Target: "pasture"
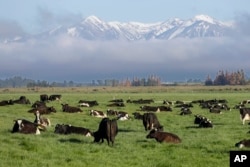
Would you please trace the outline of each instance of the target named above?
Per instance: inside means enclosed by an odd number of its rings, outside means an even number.
[[[97,100],[99,105],[92,108],[106,112],[110,100],[117,99],[121,99],[125,100],[132,99],[153,99],[155,102],[149,105],[162,105],[163,100],[168,100],[172,101],[181,100],[186,102],[202,99],[206,100],[213,99],[226,99],[231,108],[243,100],[250,99],[250,91],[249,86],[235,87],[227,87],[179,86],[175,87],[138,87],[134,88],[112,87],[94,87],[72,88],[41,88],[33,90],[24,89],[0,89],[0,100],[17,99],[22,95],[26,96],[32,103],[39,99],[40,94],[62,94],[62,101],[54,101],[47,103],[47,106],[54,106],[58,112],[47,115],[43,115],[51,120],[52,126],[47,128],[47,131],[43,132],[39,135],[28,135],[17,133],[12,134],[13,120],[19,118],[24,118],[34,122],[34,115],[27,112],[32,106],[19,104],[4,106],[0,106],[0,144],[1,142],[0,157],[1,161],[0,166],[11,167],[43,166],[50,167],[67,167],[91,166],[100,167],[105,166],[120,167],[127,166],[140,167],[144,166],[151,167],[178,167],[201,166],[212,167],[216,166],[225,167],[229,166],[229,150],[250,150],[246,148],[239,149],[234,146],[236,142],[245,138],[250,140],[250,133],[246,133],[250,130],[248,123],[242,125],[238,109],[233,109],[230,111],[225,111],[221,114],[209,113],[208,109],[201,109],[198,104],[194,104],[191,115],[179,116],[180,108],[173,108],[173,112],[160,112],[156,114],[165,131],[177,134],[183,141],[179,144],[158,143],[153,139],[146,139],[146,135],[150,132],[145,131],[141,120],[132,119],[125,121],[118,121],[118,126],[119,130],[115,140],[114,146],[108,146],[106,140],[102,144],[98,143],[93,143],[93,137],[87,137],[79,135],[60,135],[54,133],[55,124],[70,124],[87,128],[93,131],[97,130],[101,118],[96,118],[89,115],[90,108],[82,107],[83,113],[66,113],[62,112],[61,103],[67,103],[73,106],[77,106],[80,99],[93,100]],[[201,114],[212,120],[214,128],[198,128],[194,123],[194,114]],[[128,112],[132,118],[132,113],[139,110],[140,104],[125,103],[126,107],[112,107],[112,109]]]

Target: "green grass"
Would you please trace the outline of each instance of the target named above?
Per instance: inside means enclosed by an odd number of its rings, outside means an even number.
[[[47,116],[52,121],[52,126],[40,135],[34,135],[14,134],[10,133],[13,125],[13,120],[19,118],[23,118],[33,121],[35,116],[27,112],[31,107],[31,105],[17,105],[0,107],[0,144],[1,142],[0,157],[1,161],[0,166],[9,167],[43,166],[50,167],[66,167],[93,166],[97,167],[108,166],[116,167],[129,166],[165,167],[194,166],[201,166],[212,167],[216,166],[225,167],[229,166],[229,150],[240,150],[233,145],[243,138],[250,138],[249,130],[249,125],[243,125],[239,118],[239,110],[226,111],[221,114],[213,114],[195,104],[192,109],[193,115],[183,116],[179,116],[180,108],[173,108],[173,112],[162,112],[157,114],[160,123],[164,125],[164,131],[172,132],[178,135],[182,140],[181,144],[174,144],[158,143],[152,139],[146,139],[147,131],[146,133],[140,120],[118,121],[119,131],[113,147],[107,145],[106,141],[102,144],[93,143],[93,138],[76,135],[66,135],[68,136],[54,134],[54,128],[57,123],[69,123],[76,126],[82,126],[88,128],[92,131],[97,130],[99,123],[101,119],[89,116],[89,112],[90,108],[83,108],[84,112],[71,114],[62,112],[60,101],[49,102],[47,106],[54,106],[58,112]],[[188,101],[200,99],[227,99],[231,108],[240,101],[249,99],[248,87],[182,87],[148,87],[144,88],[140,87],[136,88],[90,88],[50,89],[41,89],[36,92],[29,91],[24,89],[12,89],[0,92],[0,101],[12,98],[18,99],[20,95],[24,95],[33,102],[39,99],[39,95],[45,92],[46,94],[58,93],[62,94],[62,103],[66,103],[76,106],[79,99],[97,100],[101,105],[93,108],[106,112],[108,101],[114,98],[130,99],[151,98],[155,100],[154,105],[161,105],[163,100],[181,100]],[[212,120],[214,124],[214,128],[210,129],[197,129],[193,123],[195,114],[201,114]],[[127,111],[130,115],[138,109],[140,105],[132,104],[126,104],[126,108],[113,108],[118,110]],[[242,150],[250,150],[245,148]]]

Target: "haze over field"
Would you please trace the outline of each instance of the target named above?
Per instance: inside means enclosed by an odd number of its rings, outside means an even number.
[[[131,20],[129,21],[116,20],[109,21],[98,15],[89,17],[83,17],[82,14],[67,12],[63,13],[58,13],[51,9],[47,6],[45,7],[40,4],[36,4],[36,21],[41,25],[38,31],[28,29],[21,21],[8,18],[0,17],[0,78],[15,76],[23,76],[28,78],[53,81],[73,80],[74,81],[87,82],[96,79],[109,79],[113,78],[122,79],[131,78],[135,76],[140,77],[146,77],[149,75],[154,74],[161,77],[162,81],[183,81],[190,78],[204,80],[208,74],[213,76],[220,70],[227,70],[230,72],[240,69],[244,70],[248,77],[250,74],[250,70],[249,66],[250,58],[250,16],[248,11],[242,10],[241,13],[233,14],[232,19],[228,20],[220,20],[215,17],[216,13],[212,17],[209,12],[200,14],[200,12],[188,18],[178,18],[174,16],[159,21],[143,22]],[[144,3],[148,5],[149,1]]]

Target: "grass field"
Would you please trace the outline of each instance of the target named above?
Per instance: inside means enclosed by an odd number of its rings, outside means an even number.
[[[206,100],[213,99],[228,99],[228,104],[231,108],[243,100],[250,99],[250,87],[245,86],[239,87],[226,87],[179,86],[175,87],[139,87],[135,88],[111,87],[62,88],[39,88],[30,90],[22,88],[18,89],[0,89],[0,100],[17,99],[23,94],[32,102],[39,100],[39,96],[44,93],[51,94],[62,94],[62,102],[54,101],[47,104],[56,108],[57,112],[50,115],[44,115],[52,121],[52,126],[40,135],[36,135],[12,134],[13,120],[19,118],[23,118],[33,121],[35,116],[27,112],[31,107],[31,105],[22,105],[16,104],[12,106],[0,106],[0,141],[1,143],[0,156],[1,161],[0,166],[7,167],[25,167],[29,166],[64,167],[68,166],[72,167],[87,166],[103,167],[104,166],[121,167],[125,166],[152,167],[166,167],[170,166],[177,167],[198,167],[203,166],[210,167],[229,167],[229,150],[250,150],[246,148],[242,149],[234,147],[235,143],[244,138],[250,139],[249,125],[243,125],[239,118],[239,111],[235,109],[218,114],[209,113],[207,109],[201,109],[196,103],[192,109],[193,115],[179,116],[180,109],[172,107],[174,111],[156,113],[160,122],[164,126],[164,130],[176,134],[182,139],[182,144],[174,144],[158,143],[152,139],[146,139],[147,132],[144,129],[142,122],[138,120],[119,121],[118,124],[119,131],[114,146],[108,146],[106,141],[102,144],[93,143],[93,138],[79,135],[62,135],[54,134],[54,128],[57,123],[62,123],[89,128],[92,131],[96,131],[101,119],[89,116],[89,112],[90,108],[82,108],[85,112],[71,114],[62,112],[61,103],[67,103],[73,106],[77,106],[80,99],[97,100],[100,105],[92,108],[104,111],[108,109],[107,105],[109,100],[115,99],[137,99],[141,98],[146,99],[151,98],[156,102],[151,105],[161,105],[163,100],[168,100],[172,101],[181,100],[188,102],[195,100],[202,99]],[[204,129],[197,128],[193,123],[195,114],[201,114],[209,118],[214,123],[214,128]],[[126,103],[126,107],[114,109],[128,112],[132,117],[132,113],[138,110],[140,105]]]

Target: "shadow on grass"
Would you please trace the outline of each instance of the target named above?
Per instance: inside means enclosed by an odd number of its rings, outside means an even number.
[[[59,139],[59,142],[66,143],[68,142],[73,143],[77,143],[75,144],[79,143],[77,144],[81,143],[85,142],[84,141],[74,138],[71,138],[67,139]]]

